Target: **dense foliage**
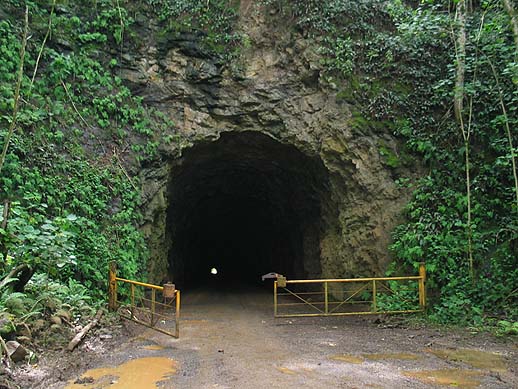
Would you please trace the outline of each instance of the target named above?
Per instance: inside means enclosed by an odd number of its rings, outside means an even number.
[[[154,15],[162,25],[162,34],[167,36],[194,33],[198,34],[200,42],[204,45],[208,55],[219,55],[230,59],[236,55],[243,37],[235,28],[238,14],[239,1],[233,0],[198,1],[188,0],[146,0],[146,4],[149,5]]]
[[[100,56],[99,49],[109,50],[123,44],[125,30],[132,22],[124,10],[111,1],[82,2],[78,9],[43,2],[28,2],[28,31],[19,98],[19,110],[13,127],[13,108],[18,97],[16,90],[23,40],[25,1],[5,1],[0,10],[11,17],[0,19],[0,148],[7,151],[0,173],[0,212],[3,216],[0,228],[1,275],[24,264],[28,266],[31,278],[25,286],[17,273],[1,285],[0,308],[12,314],[21,313],[7,304],[15,298],[39,301],[32,308],[32,313],[45,314],[41,291],[60,288],[73,294],[59,301],[66,302],[75,296],[82,302],[105,294],[107,262],[118,259],[122,271],[128,278],[145,271],[146,249],[141,233],[137,229],[140,216],[138,182],[127,172],[139,159],[154,154],[160,132],[158,127],[163,120],[159,115],[146,109],[139,98],[134,97],[117,75],[118,52],[112,58]],[[13,296],[9,292],[12,287],[20,291]],[[11,126],[14,131],[9,139]]]
[[[399,1],[362,1],[330,0],[285,2],[284,11],[296,16],[298,28],[313,36],[324,35],[321,47],[328,82],[344,89],[336,95],[356,107],[359,126],[375,128],[381,124],[391,129],[406,143],[406,151],[420,155],[427,171],[426,175],[414,185],[414,197],[406,209],[407,221],[396,229],[392,246],[396,259],[388,272],[417,269],[418,262],[425,261],[429,276],[428,283],[432,303],[431,318],[442,322],[479,323],[494,317],[516,320],[518,292],[518,203],[512,165],[518,141],[518,77],[517,48],[514,44],[510,16],[499,0],[488,1],[467,10],[465,27],[467,36],[464,63],[463,114],[466,124],[464,129],[469,132],[468,141],[464,142],[459,123],[455,120],[453,107],[459,58],[455,32],[460,29],[456,10],[459,2],[431,1],[409,5]],[[380,154],[387,159],[387,165],[396,168],[398,156],[386,155],[380,148]],[[470,172],[469,189],[469,205],[466,187],[466,170]],[[397,177],[401,185],[409,185],[406,177]],[[465,156],[467,147],[471,157],[467,163]]]
[[[512,163],[518,142],[518,48],[514,44],[510,17],[501,0],[485,0],[466,10],[466,52],[461,59],[455,35],[460,29],[457,12],[459,1],[305,0],[262,0],[259,4],[274,23],[287,20],[295,31],[318,46],[322,61],[321,83],[335,91],[337,100],[353,110],[352,126],[359,132],[388,127],[404,144],[398,156],[380,144],[380,155],[401,185],[411,185],[415,193],[406,210],[406,221],[396,229],[392,249],[396,258],[388,273],[416,270],[419,261],[427,261],[432,319],[443,322],[479,323],[496,316],[512,327],[517,319],[518,279],[518,209]],[[14,267],[26,263],[37,274],[25,289],[28,294],[37,285],[62,285],[80,296],[100,295],[105,283],[106,262],[116,258],[127,278],[144,271],[146,247],[138,227],[139,182],[133,177],[141,159],[155,155],[159,142],[172,140],[164,137],[163,127],[174,127],[161,114],[150,109],[123,84],[118,74],[124,50],[139,39],[134,27],[138,12],[156,20],[163,34],[197,34],[209,55],[227,59],[230,67],[247,40],[237,27],[238,1],[158,0],[125,1],[121,0],[94,0],[72,2],[5,0],[0,7],[0,150],[6,147],[6,157],[0,167],[0,212],[10,208],[0,228],[1,273],[6,274]],[[463,112],[469,137],[466,143],[453,109],[460,58],[464,65]],[[12,126],[23,38],[25,5],[28,5],[29,24],[16,125]],[[425,175],[417,182],[411,182],[398,167],[412,164],[418,158]],[[2,285],[0,306],[13,313],[7,301],[15,281]]]

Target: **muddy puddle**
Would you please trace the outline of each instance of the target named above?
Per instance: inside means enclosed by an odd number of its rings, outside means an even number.
[[[154,351],[163,350],[164,348],[163,346],[157,345],[148,345],[141,347],[146,350],[150,350]]]
[[[293,375],[297,374],[297,372],[293,370],[286,367],[277,367],[277,370],[284,374]]]
[[[102,389],[106,388],[115,389],[131,389],[154,388],[158,382],[162,381],[170,377],[176,372],[177,366],[176,362],[168,358],[156,357],[146,357],[132,360],[113,368],[103,368],[93,369],[86,372],[78,379],[71,380],[65,389]]]
[[[364,359],[355,356],[344,354],[341,354],[337,355],[333,355],[328,358],[335,361],[338,361],[355,364],[360,364],[364,362]]]
[[[379,353],[375,354],[362,354],[362,357],[366,359],[375,361],[382,360],[418,360],[422,358],[419,355],[407,353]]]
[[[415,354],[405,353],[375,353],[373,354],[362,354],[358,356],[343,354],[333,355],[328,358],[332,360],[355,364],[360,364],[368,360],[372,361],[391,360],[417,360],[421,357]]]
[[[410,371],[403,372],[404,375],[410,378],[414,378],[428,384],[459,387],[460,388],[474,388],[480,386],[480,380],[483,375],[481,372],[468,370],[454,369],[445,369],[441,370]]]
[[[466,349],[440,349],[442,350],[427,349],[426,351],[440,358],[445,360],[465,363],[475,368],[497,372],[503,372],[507,371],[506,363],[501,355],[493,353],[478,350]]]

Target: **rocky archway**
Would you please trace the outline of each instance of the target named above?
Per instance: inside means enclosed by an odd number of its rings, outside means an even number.
[[[142,228],[149,248],[148,275],[150,281],[160,283],[171,277],[176,282],[193,281],[208,273],[210,267],[219,265],[232,279],[235,268],[241,270],[235,278],[257,278],[257,273],[273,271],[283,272],[292,277],[320,277],[335,278],[382,274],[390,260],[388,249],[391,232],[401,217],[401,211],[408,200],[412,189],[399,183],[410,182],[419,175],[419,167],[406,162],[404,147],[393,133],[395,123],[388,120],[372,122],[350,103],[352,90],[346,88],[340,91],[321,74],[321,58],[313,41],[300,36],[287,29],[272,29],[260,16],[243,19],[242,28],[254,43],[253,49],[241,51],[238,68],[232,70],[218,57],[212,57],[204,52],[198,36],[191,34],[161,35],[153,25],[142,25],[143,43],[137,57],[141,59],[122,70],[122,78],[150,106],[173,121],[161,129],[164,133],[155,156],[145,162],[139,172],[142,189]]]
[[[260,275],[272,271],[280,272],[292,278],[321,274],[319,245],[322,229],[321,206],[323,198],[328,196],[329,182],[327,171],[319,159],[308,157],[293,146],[285,145],[262,133],[248,131],[233,133],[225,133],[216,141],[199,144],[185,152],[172,166],[167,217],[167,229],[170,237],[169,264],[169,273],[177,284],[189,286],[219,280],[227,283],[254,283],[260,281]],[[212,267],[219,269],[217,276],[209,274]]]

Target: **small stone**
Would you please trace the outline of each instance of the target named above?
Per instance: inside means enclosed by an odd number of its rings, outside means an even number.
[[[75,384],[83,385],[84,384],[90,384],[94,383],[94,378],[89,376],[85,377],[81,377],[75,380],[74,383]]]
[[[23,360],[28,353],[26,349],[19,343],[16,341],[7,341],[6,344],[7,352],[9,356],[13,362],[18,362]]]
[[[102,334],[98,337],[102,340],[108,340],[113,338],[114,337],[110,334]]]
[[[220,353],[224,353],[224,350],[222,349],[218,349],[219,354]]]

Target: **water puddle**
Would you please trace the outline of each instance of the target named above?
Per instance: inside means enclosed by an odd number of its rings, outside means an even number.
[[[406,353],[375,353],[373,354],[363,354],[359,356],[354,356],[345,354],[341,354],[330,356],[329,359],[339,361],[355,364],[360,364],[367,360],[375,361],[392,359],[399,360],[417,360],[421,358],[418,355]]]
[[[157,345],[148,345],[141,347],[146,350],[150,350],[154,351],[159,350],[163,350],[164,348],[163,346]]]
[[[86,372],[78,379],[71,381],[66,387],[66,389],[102,389],[106,388],[115,389],[132,389],[155,388],[157,383],[168,378],[176,372],[177,365],[175,361],[167,358],[157,357],[146,357],[132,360],[113,368],[105,368],[93,369]]]
[[[417,360],[422,358],[418,355],[406,353],[377,353],[375,354],[364,354],[361,356],[365,358],[365,359],[377,361],[378,360],[385,360],[389,359],[402,360]]]
[[[333,360],[338,361],[355,364],[360,364],[364,362],[365,361],[361,358],[350,355],[344,354],[340,354],[338,355],[334,355],[329,357],[329,359]]]
[[[285,374],[292,375],[298,374],[297,373],[297,372],[293,370],[286,367],[276,367],[278,368],[276,369]]]
[[[503,372],[507,371],[505,362],[502,356],[497,354],[477,350],[465,349],[445,349],[439,350],[427,349],[426,351],[433,354],[438,357],[446,360],[466,363],[476,368],[498,372]]]
[[[477,371],[454,369],[445,369],[443,370],[413,371],[409,371],[403,372],[404,375],[411,378],[415,378],[425,383],[430,384],[449,386],[453,386],[461,388],[474,388],[480,386],[480,380],[482,377],[482,373]]]

